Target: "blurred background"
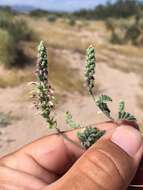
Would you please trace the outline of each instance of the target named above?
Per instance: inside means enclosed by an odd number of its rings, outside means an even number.
[[[111,105],[113,114],[116,118],[117,103],[122,99],[126,101],[126,110],[134,114],[138,119],[141,127],[143,123],[143,1],[135,0],[116,0],[112,1],[100,0],[31,0],[27,1],[15,0],[0,0],[0,156],[15,150],[23,145],[49,133],[44,120],[33,106],[32,100],[30,95],[32,88],[29,82],[36,80],[35,73],[37,54],[37,46],[41,39],[47,43],[49,68],[50,72],[49,75],[50,81],[56,92],[58,103],[56,109],[56,116],[59,122],[59,127],[66,129],[66,125],[64,121],[64,111],[70,111],[73,115],[75,120],[83,126],[105,120],[104,116],[97,114],[97,110],[92,100],[87,93],[84,81],[85,51],[87,47],[91,44],[95,45],[96,51],[97,65],[95,94],[104,93],[111,96],[114,101]]]

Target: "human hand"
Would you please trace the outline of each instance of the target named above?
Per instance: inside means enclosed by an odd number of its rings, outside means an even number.
[[[126,190],[135,174],[143,153],[142,138],[138,131],[129,126],[122,126],[118,127],[112,123],[106,123],[98,125],[97,127],[108,131],[98,142],[85,152],[77,146],[63,139],[63,137],[59,135],[53,135],[42,138],[24,147],[16,152],[6,156],[0,159],[0,190],[100,190]],[[66,133],[69,138],[79,143],[74,131]]]

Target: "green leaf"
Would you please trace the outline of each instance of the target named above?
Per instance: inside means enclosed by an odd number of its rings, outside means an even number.
[[[136,118],[131,114],[127,112],[122,111],[124,112],[119,112],[118,118],[120,119],[118,120],[127,121],[136,121]]]
[[[110,115],[110,111],[111,112],[109,108],[106,103],[101,103],[99,104],[98,105],[98,106],[102,112],[106,114],[106,115]]]
[[[111,102],[112,101],[111,97],[110,97],[106,95],[103,95],[99,96],[100,97],[96,100],[96,104],[99,108],[106,116],[110,117],[110,112],[111,112],[107,104],[107,102]]]
[[[123,101],[122,100],[119,104],[119,110],[118,115],[118,119],[122,121],[136,121],[136,119],[133,115],[129,113],[124,111],[125,109],[125,102]]]
[[[106,95],[102,95],[99,97],[101,102],[105,103],[110,102],[112,102],[112,98]]]
[[[125,102],[124,101],[120,101],[119,106],[119,112],[123,112],[125,108]]]
[[[70,128],[76,129],[81,127],[80,126],[80,125],[75,123],[72,116],[70,112],[66,112],[65,115],[65,120],[68,126],[69,124]]]
[[[96,143],[96,141],[100,139],[105,133],[105,131],[101,131],[96,128],[93,128],[89,126],[88,128],[87,126],[83,132],[78,132],[77,135],[79,139],[80,140],[83,147],[85,147],[85,149],[87,149],[95,143]]]

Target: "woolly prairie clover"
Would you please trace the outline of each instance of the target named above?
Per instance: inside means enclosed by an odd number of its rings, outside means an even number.
[[[94,79],[95,69],[95,65],[96,67],[95,61],[96,63],[95,55],[95,51],[93,46],[90,46],[87,50],[86,62],[85,71],[85,76],[88,90],[89,94],[94,97],[93,90],[94,86],[94,82],[95,78]]]
[[[51,116],[53,109],[54,111],[55,104],[55,100],[54,93],[52,89],[51,85],[49,85],[48,76],[48,68],[47,51],[45,45],[44,47],[44,42],[41,42],[38,48],[38,57],[36,75],[37,73],[37,83],[35,83],[36,85],[36,91],[34,95],[35,99],[35,105],[38,110],[40,110],[40,112],[41,114],[48,124],[49,129],[50,128],[54,128],[52,127],[56,126],[56,121],[53,116]]]
[[[53,113],[55,106],[55,102],[56,104],[54,93],[48,79],[48,63],[47,50],[44,44],[44,42],[40,42],[40,44],[38,47],[38,53],[37,72],[36,70],[37,77],[36,88],[34,95],[36,108],[38,109],[43,117],[46,121],[48,125],[49,128],[54,128],[56,129],[58,133],[62,134],[64,138],[75,144],[76,143],[69,139],[66,135],[62,133],[58,127],[58,125],[56,119],[53,114]],[[127,121],[128,122],[136,122],[136,118],[131,114],[125,111],[125,105],[124,101],[120,101],[116,119],[111,116],[111,111],[108,105],[108,102],[112,102],[112,98],[102,93],[99,97],[95,97],[94,93],[95,83],[95,77],[94,79],[96,63],[95,52],[95,51],[93,46],[91,46],[87,49],[86,53],[85,76],[88,91],[96,105],[103,114],[109,119],[118,123]],[[77,138],[78,137],[81,143],[81,147],[87,149],[105,134],[105,131],[101,131],[96,128],[91,127],[90,125],[88,126],[81,126],[74,121],[72,116],[70,112],[66,112],[65,115],[65,119],[66,123],[70,128],[75,129],[79,129],[79,131],[82,127],[83,129],[77,133]]]

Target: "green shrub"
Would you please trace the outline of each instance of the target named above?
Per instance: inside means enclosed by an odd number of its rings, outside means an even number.
[[[135,45],[140,45],[142,40],[143,30],[143,24],[142,17],[140,15],[136,15],[136,16],[129,19],[121,19],[117,20],[110,18],[112,19],[107,19],[105,23],[106,24],[106,28],[111,31],[111,37],[110,42],[114,44],[125,44],[129,43]]]
[[[17,19],[9,15],[11,14],[0,11],[0,52],[0,62],[5,65],[3,66],[10,67],[19,66],[19,62],[18,61],[20,56],[22,55],[25,56],[24,55],[21,51],[23,50],[19,49],[19,43],[22,41],[31,41],[36,39],[36,37],[32,30],[29,27],[27,23],[24,19]],[[21,67],[24,65],[20,64],[20,68]],[[24,57],[22,58],[24,59]]]
[[[29,28],[26,22],[27,21],[20,19],[22,20],[16,20],[12,25],[9,30],[10,33],[12,34],[16,41],[25,40],[23,41],[28,41],[33,39],[34,37],[34,35],[32,29]]]
[[[0,112],[0,127],[5,127],[10,124],[11,124],[11,119],[9,114],[7,114]]]
[[[57,19],[56,15],[48,15],[48,21],[51,22],[55,22]]]
[[[0,29],[0,63],[4,64],[7,68],[8,67],[13,64],[16,58],[16,45],[14,39],[7,31]]]
[[[115,24],[115,20],[111,18],[109,18],[105,20],[105,24],[107,29],[112,31],[112,33],[115,29],[116,25]]]
[[[135,15],[139,13],[140,9],[143,10],[143,2],[140,0],[113,0],[115,1],[108,0],[107,3],[106,3],[102,5],[100,4],[96,6],[96,7],[92,9],[86,10],[83,9],[73,13],[73,17],[74,16],[81,19],[92,19],[90,20],[98,19],[105,20],[108,18],[127,18]]]
[[[1,28],[8,31],[10,34],[11,35],[12,35],[15,40],[15,41],[26,40],[27,40],[27,41],[32,39],[33,37],[33,33],[32,31],[28,26],[25,20],[22,19],[18,20],[12,20],[7,18],[7,17],[4,16],[0,18],[0,28]]]
[[[120,34],[115,33],[117,32],[112,32],[112,35],[110,41],[112,44],[123,44],[123,40],[122,39],[119,35]]]
[[[141,14],[140,16],[139,14],[135,16],[134,21],[127,29],[126,33],[125,34],[125,40],[126,42],[130,41],[133,43],[131,44],[138,45],[138,40],[143,33],[142,22],[141,17],[142,19]]]
[[[138,26],[134,24],[135,25],[130,26],[127,30],[125,36],[125,41],[128,41],[126,42],[130,41],[134,44],[136,45],[136,43],[138,39],[141,34],[141,30],[140,30],[139,26]]]
[[[12,20],[9,14],[3,13],[5,12],[0,11],[0,28],[8,28],[8,27],[10,24]]]
[[[74,17],[70,17],[69,20],[69,25],[73,26],[76,25],[76,19]]]
[[[35,9],[37,10],[34,10],[30,12],[30,16],[38,18],[42,17],[46,17],[48,15],[48,11],[39,9]]]
[[[12,10],[10,6],[0,6],[0,12],[1,12],[11,15],[9,16],[13,16],[15,14],[13,10]]]

